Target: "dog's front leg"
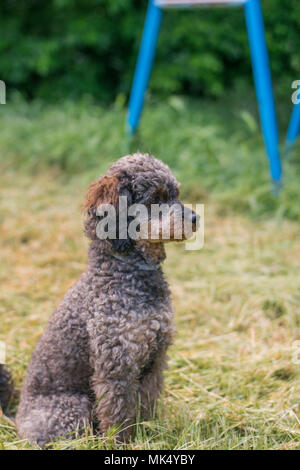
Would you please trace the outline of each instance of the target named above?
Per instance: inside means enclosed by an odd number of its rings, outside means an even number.
[[[127,442],[133,430],[133,423],[135,422],[137,413],[137,386],[133,380],[129,377],[123,376],[108,379],[100,378],[96,375],[93,379],[93,388],[96,399],[94,411],[95,420],[101,433],[105,434],[110,429],[115,427],[117,431],[117,439],[123,442]]]
[[[125,441],[129,438],[136,419],[139,401],[138,399],[139,379],[141,368],[141,364],[145,362],[144,358],[148,356],[148,346],[144,331],[140,332],[141,328],[137,328],[136,324],[119,315],[108,315],[98,313],[88,324],[88,329],[90,336],[90,363],[93,370],[92,383],[93,392],[95,397],[94,416],[99,429],[102,433],[106,433],[112,426],[122,430],[118,434],[118,439]]]

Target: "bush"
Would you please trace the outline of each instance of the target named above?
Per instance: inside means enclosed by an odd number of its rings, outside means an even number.
[[[44,3],[33,0],[2,0],[0,7],[1,40],[0,44],[1,62],[1,79],[7,83],[8,94],[14,88],[28,97],[40,97],[50,100],[73,98],[89,94],[105,102],[111,101],[120,93],[128,94],[137,54],[147,2],[135,0],[50,0]],[[152,90],[159,95],[174,93],[218,97],[226,90],[252,83],[248,46],[242,9],[217,9],[181,11],[169,11],[165,13],[158,48],[156,64],[151,83]],[[264,0],[263,4],[272,68],[279,90],[286,95],[290,93],[290,82],[298,78],[300,62],[300,40],[298,32],[300,28],[300,3],[296,0]]]

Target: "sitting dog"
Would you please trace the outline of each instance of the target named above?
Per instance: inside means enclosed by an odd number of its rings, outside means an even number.
[[[85,202],[86,215],[85,232],[90,241],[87,269],[69,291],[56,309],[34,351],[22,390],[16,421],[19,435],[41,446],[60,437],[71,437],[77,431],[92,423],[102,434],[115,425],[119,430],[118,439],[127,442],[138,411],[144,420],[151,414],[163,385],[163,371],[166,365],[166,351],[171,343],[174,330],[169,290],[160,265],[165,259],[164,241],[178,240],[174,235],[176,227],[186,225],[182,222],[187,217],[191,223],[191,229],[184,228],[181,240],[189,238],[196,229],[198,216],[191,210],[180,211],[184,206],[178,201],[178,184],[167,166],[150,155],[138,153],[121,158],[110,166],[108,172],[90,185]],[[135,224],[137,237],[120,237],[120,227],[112,239],[98,237],[97,228],[104,217],[101,213],[101,205],[112,207],[118,212],[121,195],[129,209],[135,204],[146,206],[146,215]],[[149,212],[152,204],[163,205],[169,209],[175,204],[177,209],[168,213],[171,230],[167,239],[163,238],[164,216],[150,216]],[[125,218],[127,228],[134,219],[132,215]],[[116,223],[124,216],[122,212],[116,215]],[[156,235],[151,238],[153,230]]]

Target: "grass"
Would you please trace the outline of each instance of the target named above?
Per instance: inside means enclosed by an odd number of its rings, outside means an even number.
[[[224,108],[208,103],[201,109],[199,102],[192,104],[173,96],[167,104],[152,104],[146,112],[139,136],[130,143],[121,139],[125,113],[120,99],[107,113],[88,102],[77,106],[69,103],[61,107],[44,107],[39,103],[27,104],[18,100],[0,116],[2,134],[0,160],[1,169],[0,220],[1,232],[0,299],[1,339],[7,343],[7,361],[14,374],[17,390],[21,386],[32,351],[54,307],[85,267],[87,242],[82,235],[80,209],[87,182],[105,169],[108,163],[129,148],[137,147],[145,151],[152,151],[169,163],[182,183],[182,193],[186,201],[205,202],[205,247],[200,252],[188,252],[179,244],[167,246],[168,257],[164,268],[171,286],[176,312],[177,335],[170,352],[170,368],[166,375],[166,388],[158,409],[158,418],[137,425],[137,436],[126,448],[135,449],[300,449],[300,372],[293,356],[295,341],[300,340],[300,305],[299,282],[300,269],[299,216],[299,165],[296,151],[284,166],[286,184],[278,200],[272,197],[268,181],[268,169],[252,109],[239,110],[236,106],[228,112],[237,118],[240,112],[246,113],[241,121],[223,120]],[[70,442],[62,440],[55,443],[54,449],[114,449],[116,445],[113,432],[101,439],[89,433]],[[20,441],[12,425],[0,417],[0,449],[29,449],[30,444]],[[11,406],[13,413],[17,404],[17,396]]]

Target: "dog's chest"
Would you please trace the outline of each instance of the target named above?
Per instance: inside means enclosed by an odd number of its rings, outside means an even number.
[[[89,329],[99,349],[99,354],[103,350],[110,350],[110,356],[118,361],[126,362],[126,356],[139,369],[141,377],[148,373],[158,355],[168,347],[171,342],[173,333],[173,316],[168,287],[163,277],[133,277],[123,279],[116,277],[111,281],[102,286],[99,296],[94,297],[95,317],[90,321]]]
[[[137,376],[141,379],[151,372],[157,359],[165,352],[171,343],[174,329],[173,324],[173,315],[169,303],[161,304],[158,309],[156,305],[147,304],[142,302],[132,304],[132,310],[128,304],[129,310],[119,317],[118,333],[119,335],[118,340],[123,350],[131,359],[137,371]]]
[[[145,289],[145,283],[135,282],[131,284],[124,283],[117,291],[111,293],[110,299],[112,312],[118,320],[118,328],[124,338],[130,338],[130,340],[139,344],[146,343],[148,347],[157,347],[157,344],[167,343],[169,335],[171,334],[173,317],[167,284],[157,285],[157,283],[148,284]]]

